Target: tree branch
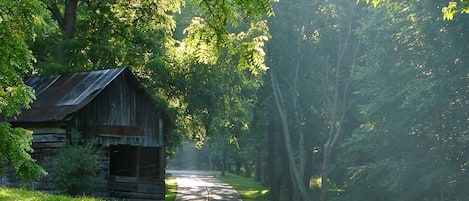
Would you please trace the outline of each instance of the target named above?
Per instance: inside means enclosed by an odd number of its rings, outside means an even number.
[[[65,29],[64,19],[63,15],[58,8],[57,3],[55,0],[51,0],[47,2],[46,1],[47,7],[47,9],[51,11],[52,15],[52,16],[58,23],[62,31]]]

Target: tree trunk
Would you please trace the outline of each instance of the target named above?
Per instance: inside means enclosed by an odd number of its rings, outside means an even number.
[[[270,192],[269,190],[270,200],[273,201],[279,201],[280,193],[279,194],[280,189],[278,180],[277,179],[277,171],[276,162],[278,155],[277,156],[276,142],[277,144],[276,136],[276,132],[274,127],[275,126],[270,123],[267,129],[268,141],[267,145],[268,155],[267,167],[268,166],[267,170],[268,178],[270,186]]]
[[[304,174],[304,183],[309,185],[311,179],[313,175],[313,151],[308,149],[306,157],[305,170],[306,170]],[[307,138],[306,142],[311,142],[311,139],[309,138]]]
[[[350,38],[352,34],[352,24],[353,18],[350,17],[348,23],[345,39],[341,37],[341,29],[339,29],[337,56],[336,64],[331,71],[334,72],[335,79],[333,82],[332,86],[334,90],[332,97],[329,97],[328,92],[327,92],[330,87],[327,74],[323,82],[323,87],[324,95],[328,101],[326,106],[328,111],[329,119],[331,123],[327,141],[324,145],[323,161],[321,171],[321,188],[320,201],[326,201],[327,197],[328,187],[329,165],[334,146],[336,145],[337,140],[341,134],[342,126],[344,118],[347,112],[348,107],[351,101],[348,100],[348,88],[350,83],[349,79],[343,77],[342,73],[342,63],[344,55],[346,52],[348,44],[350,44]],[[359,51],[360,43],[359,40],[353,50],[352,65],[351,64],[350,76],[352,76],[355,68],[356,60]],[[351,8],[351,16],[354,14],[354,7]],[[344,86],[340,84],[344,82]],[[339,87],[343,86],[343,88]]]
[[[241,173],[242,163],[237,161],[236,163],[235,161],[235,173],[236,175],[240,175]]]
[[[77,14],[78,0],[66,0],[64,19],[65,24],[63,32],[63,39],[65,40],[72,39],[74,35]]]
[[[244,164],[245,170],[245,177],[251,177],[251,169],[249,163],[245,162]]]
[[[324,146],[324,152],[322,165],[321,172],[321,190],[320,199],[321,201],[325,201],[327,199],[328,187],[327,181],[328,179],[328,174],[329,170],[328,167],[330,159],[330,154],[331,150],[326,143]]]
[[[270,76],[271,74],[271,79],[274,97],[277,108],[278,109],[282,127],[284,143],[286,152],[290,166],[291,178],[294,188],[296,188],[300,194],[301,200],[305,201],[309,201],[311,199],[309,195],[308,190],[303,182],[303,172],[300,171],[305,167],[298,167],[299,165],[303,165],[304,161],[298,164],[295,159],[291,141],[290,137],[290,133],[287,115],[286,108],[285,110],[283,96],[278,83],[275,77],[273,72],[271,71]],[[305,159],[301,158],[300,161]]]
[[[64,40],[68,40],[73,38],[75,31],[76,22],[77,14],[78,0],[65,0],[65,6],[64,13],[62,14],[56,1],[55,0],[51,0],[46,3],[48,8],[51,12],[54,19],[56,20],[60,27],[62,32],[62,37]]]
[[[226,151],[223,151],[222,158],[222,165],[221,176],[226,176]]]
[[[255,181],[261,182],[261,172],[262,168],[261,166],[263,159],[263,157],[259,158],[256,161],[254,173],[255,175]]]

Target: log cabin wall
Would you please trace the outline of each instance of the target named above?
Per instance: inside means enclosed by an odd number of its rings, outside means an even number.
[[[67,130],[62,127],[53,127],[52,128],[53,124],[36,124],[32,125],[25,125],[21,126],[33,131],[33,140],[32,147],[34,151],[31,155],[36,161],[45,171],[50,173],[54,171],[53,167],[53,163],[55,159],[59,154],[61,149],[66,143],[66,136]],[[27,185],[31,189],[37,189],[50,192],[57,192],[50,177],[46,176],[37,181],[32,182],[34,183]],[[20,183],[14,176],[14,169],[7,164],[7,170],[4,174],[0,175],[0,185],[6,186],[19,187]]]

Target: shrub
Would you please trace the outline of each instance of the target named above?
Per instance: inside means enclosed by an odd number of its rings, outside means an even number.
[[[53,183],[57,189],[62,191],[65,193],[73,196],[93,193],[100,185],[104,183],[104,179],[101,178],[99,174],[100,170],[99,153],[96,148],[97,140],[90,140],[84,143],[79,132],[72,130],[70,143],[63,148],[53,164],[54,170],[51,174]]]

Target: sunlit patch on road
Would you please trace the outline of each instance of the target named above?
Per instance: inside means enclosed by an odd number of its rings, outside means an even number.
[[[208,174],[206,172],[188,171],[170,171],[176,179],[178,187],[178,193],[176,197],[175,201],[185,201],[189,200],[194,201],[240,201],[242,200],[237,192],[231,186],[216,179],[214,175]]]

